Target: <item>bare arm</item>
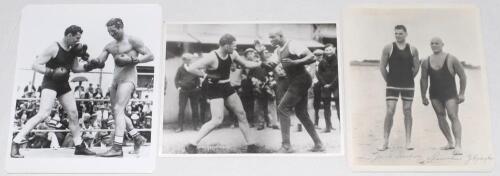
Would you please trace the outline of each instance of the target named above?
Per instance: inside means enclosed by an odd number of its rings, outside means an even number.
[[[307,65],[315,62],[316,60],[316,58],[314,56],[312,52],[308,52],[305,57],[302,58],[294,61],[298,64],[300,64]]]
[[[426,96],[428,85],[428,80],[429,74],[428,76],[428,71],[426,71],[430,68],[427,68],[429,60],[427,59],[425,60],[423,60],[421,67],[422,70],[421,75],[420,84],[421,94],[422,98],[426,98],[427,94]]]
[[[414,52],[413,53],[413,67],[412,69],[413,73],[413,77],[415,77],[418,73],[420,66],[419,56],[418,51],[416,48],[412,47]]]
[[[452,56],[452,61],[453,67],[455,71],[458,75],[459,77],[460,87],[459,91],[459,95],[463,96],[465,93],[466,84],[467,80],[466,75],[464,69],[462,65],[458,60],[456,57]]]
[[[106,45],[104,49],[102,51],[100,55],[96,58],[95,59],[100,62],[105,63],[110,53],[107,49],[109,44],[107,45]]]
[[[136,51],[142,55],[142,56],[137,58],[139,62],[139,63],[143,63],[152,61],[154,60],[154,56],[150,50],[140,39],[133,37],[129,37],[129,41],[132,46]]]
[[[240,56],[235,52],[237,51],[233,52],[232,57],[236,62],[242,65],[247,68],[254,68],[259,67],[261,66],[261,62],[255,62],[247,60],[244,58]]]
[[[389,54],[391,45],[387,45],[383,50],[379,67],[381,73],[385,81],[387,82],[387,80],[388,72],[386,68],[388,64]]]
[[[46,70],[46,66],[45,65],[53,56],[54,58],[57,53],[58,49],[57,45],[53,44],[46,49],[38,56],[32,66],[32,69],[39,73],[45,74]]]
[[[205,74],[202,70],[202,69],[206,69],[208,67],[212,64],[213,64],[216,58],[211,56],[207,56],[207,57],[202,58],[196,61],[187,67],[187,71],[193,74],[197,75],[201,77],[205,75]]]

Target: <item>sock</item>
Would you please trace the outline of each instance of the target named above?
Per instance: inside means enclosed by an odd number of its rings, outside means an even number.
[[[140,134],[139,133],[135,128],[131,130],[128,132],[129,135],[134,138],[135,137]]]
[[[75,146],[78,145],[82,144],[82,138],[80,137],[75,137],[77,138],[73,138],[73,143],[74,141]]]
[[[115,136],[114,139],[112,148],[114,148],[116,150],[120,150],[122,149],[123,141],[123,136]]]
[[[13,138],[12,142],[17,143],[15,144],[19,144],[24,140],[23,137],[18,136],[20,135],[17,135]]]

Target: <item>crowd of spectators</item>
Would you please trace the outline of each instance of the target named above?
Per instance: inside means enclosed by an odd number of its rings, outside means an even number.
[[[112,145],[114,122],[114,118],[111,111],[110,96],[109,88],[105,94],[100,85],[89,83],[85,88],[80,81],[73,89],[77,107],[79,120],[82,131],[81,135],[89,147],[108,146]],[[125,110],[127,116],[131,119],[133,124],[136,129],[151,129],[152,101],[146,101],[150,99],[147,91],[136,91],[131,95],[131,99]],[[21,97],[17,100],[14,121],[14,130],[20,130],[26,121],[35,115],[39,108],[39,100],[41,88],[28,83],[23,90]],[[29,142],[23,147],[30,148],[47,148],[74,147],[70,131],[57,132],[41,131],[30,133],[27,138]],[[52,113],[41,123],[36,126],[35,130],[68,130],[68,118],[61,105],[56,101],[53,107]],[[140,131],[150,142],[151,136],[151,131]],[[102,130],[89,132],[83,130]],[[131,138],[124,139],[131,141]]]

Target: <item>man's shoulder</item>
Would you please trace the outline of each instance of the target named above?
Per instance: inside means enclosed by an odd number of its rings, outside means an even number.
[[[459,61],[457,57],[453,55],[448,53],[448,57],[451,62],[454,63],[459,63]]]
[[[133,36],[129,35],[127,36],[129,43],[134,44],[142,43],[142,40],[140,38]]]
[[[383,53],[387,53],[389,56],[393,49],[393,43],[388,43],[390,44],[386,44],[383,48],[382,51]]]
[[[415,46],[408,44],[410,47],[411,52],[413,53],[418,52],[418,50]]]
[[[116,41],[112,41],[108,42],[105,46],[104,49],[107,50],[115,46],[116,45]]]
[[[47,47],[46,52],[55,54],[56,53],[57,53],[59,49],[59,45],[58,42],[55,41],[53,42]]]
[[[394,43],[392,42],[390,43],[385,45],[383,49],[383,50],[388,52],[392,50],[393,46]]]
[[[422,67],[423,67],[427,68],[429,63],[427,62],[430,62],[429,58],[430,60],[430,55],[422,59],[421,63]]]
[[[207,53],[203,53],[201,56],[201,59],[210,59],[208,60],[216,59],[217,57],[215,52],[217,51],[214,50]]]

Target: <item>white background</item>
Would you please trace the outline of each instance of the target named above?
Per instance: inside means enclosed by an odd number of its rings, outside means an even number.
[[[392,0],[379,1],[361,0],[348,1],[320,0],[280,0],[276,1],[260,0],[237,1],[233,0],[214,0],[210,1],[196,0],[166,0],[164,1],[139,1],[143,2],[158,2],[163,8],[164,20],[170,22],[195,21],[251,21],[255,20],[276,21],[338,21],[341,28],[341,10],[348,5],[361,2],[368,3],[384,3],[390,5],[400,1]],[[170,176],[179,175],[215,175],[219,176],[226,175],[236,176],[251,175],[376,175],[500,175],[500,168],[496,167],[491,173],[383,173],[352,173],[344,157],[252,157],[238,158],[234,157],[214,158],[210,157],[198,158],[157,158],[156,169],[152,175],[166,175]],[[443,3],[473,3],[480,7],[481,11],[482,34],[486,53],[489,82],[489,89],[493,130],[493,134],[500,134],[499,114],[500,109],[495,108],[500,106],[500,80],[498,76],[500,72],[500,54],[498,46],[500,42],[500,21],[499,2],[495,0],[471,1],[420,0],[412,3],[438,2]],[[15,70],[15,62],[21,10],[25,5],[31,2],[42,3],[65,3],[69,1],[27,0],[19,0],[10,2],[0,1],[0,51],[2,64],[0,64],[0,82],[5,86],[0,88],[0,97],[5,100],[11,100],[14,80],[12,74]],[[10,101],[0,101],[0,124],[8,123]],[[135,3],[140,2],[127,0],[105,1],[92,0],[85,3]],[[497,158],[500,151],[500,138],[493,135]],[[0,136],[0,141],[6,141],[7,129],[1,127]],[[4,166],[5,158],[0,158],[0,175],[5,175]],[[0,145],[0,156],[5,156],[5,145]],[[85,2],[83,1],[70,1],[74,2]]]

